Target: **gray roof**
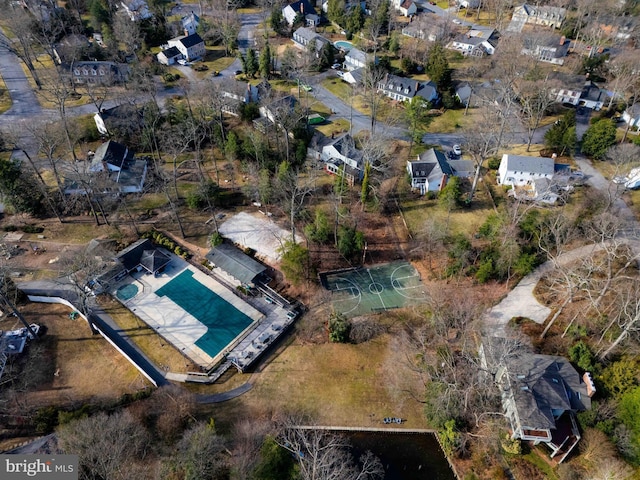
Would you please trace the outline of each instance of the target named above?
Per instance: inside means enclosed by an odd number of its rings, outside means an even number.
[[[461,102],[465,105],[466,101],[471,97],[472,91],[471,86],[467,83],[466,83],[459,85],[456,89],[456,94]]]
[[[345,133],[345,134],[331,141],[329,145],[333,146],[338,152],[346,157],[351,159],[355,161],[360,164],[363,156],[363,152],[355,147],[355,142],[349,133]]]
[[[431,148],[420,155],[418,161],[409,161],[408,164],[410,168],[412,178],[425,178],[429,180],[440,178],[444,175],[454,175],[454,171],[451,167],[444,154],[440,151]]]
[[[428,100],[438,97],[436,85],[433,81],[425,82],[420,82],[404,77],[388,74],[381,83],[383,91],[388,92],[399,93],[407,97],[412,98],[416,96],[420,96]],[[399,92],[397,89],[398,85],[400,88]],[[409,93],[404,93],[406,89]]]
[[[505,156],[507,164],[507,170],[550,175],[554,175],[554,159],[545,157],[535,157],[512,155],[507,154]]]
[[[581,377],[567,359],[561,357],[536,354],[521,354],[509,359],[507,367],[511,388],[520,420],[521,425],[534,428],[549,429],[554,429],[556,425],[554,415],[554,410],[570,410],[579,411],[591,409],[591,400],[587,394],[586,385],[581,381]]]
[[[169,256],[160,251],[153,248],[154,249],[144,250],[142,253],[140,260],[140,265],[145,268],[148,272],[154,273],[160,269],[168,264],[171,260]]]
[[[121,188],[128,187],[137,187],[141,185],[147,165],[147,159],[129,159],[123,163],[120,171],[110,173],[109,178],[119,185]]]
[[[369,62],[372,56],[356,48],[351,48],[345,56],[345,60],[349,59],[363,63]]]
[[[206,258],[214,265],[232,276],[244,284],[249,284],[254,282],[255,278],[267,270],[267,268],[235,247],[224,243],[213,248],[207,253]]]

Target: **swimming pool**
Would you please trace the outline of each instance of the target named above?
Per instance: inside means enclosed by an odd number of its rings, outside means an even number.
[[[116,292],[116,296],[122,301],[127,301],[136,296],[139,290],[135,284],[126,284],[119,287]]]
[[[154,293],[159,296],[165,296],[207,327],[207,332],[194,343],[210,356],[215,357],[241,333],[253,323],[252,319],[194,278],[192,270],[185,270]]]
[[[345,41],[336,41],[334,44],[335,47],[341,50],[343,50],[348,51],[353,48],[353,44],[351,42]]]

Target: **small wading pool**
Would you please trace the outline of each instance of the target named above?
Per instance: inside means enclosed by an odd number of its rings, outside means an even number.
[[[137,295],[138,291],[139,291],[138,287],[134,284],[127,284],[119,287],[116,292],[116,295],[120,300],[125,301],[129,300]]]
[[[353,48],[353,44],[351,42],[345,41],[336,41],[334,44],[336,48],[343,50],[348,51]]]

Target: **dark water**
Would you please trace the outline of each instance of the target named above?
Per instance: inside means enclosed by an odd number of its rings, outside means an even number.
[[[385,468],[385,475],[384,480],[455,480],[455,477],[437,441],[432,434],[412,434],[369,432],[348,432],[344,434],[352,443],[354,456],[357,458],[367,450],[372,451],[382,462]]]

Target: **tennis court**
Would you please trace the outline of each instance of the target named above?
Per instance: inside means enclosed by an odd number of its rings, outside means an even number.
[[[321,281],[324,287],[333,292],[332,303],[336,311],[350,317],[398,308],[425,301],[427,297],[418,272],[407,261],[402,261],[365,268],[365,267],[340,271],[326,272],[320,274]]]
[[[223,299],[211,290],[193,278],[193,271],[185,270],[176,277],[154,293],[160,297],[166,296],[201,323],[207,327],[207,332],[194,343],[210,356],[215,357],[241,333],[253,323],[252,319]]]

